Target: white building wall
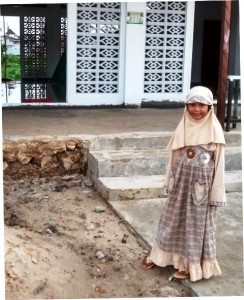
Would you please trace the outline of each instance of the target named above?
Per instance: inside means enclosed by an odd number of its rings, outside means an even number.
[[[146,29],[145,31],[146,22],[145,18],[146,12],[146,2],[131,2],[127,3],[127,12],[133,11],[136,12],[142,12],[144,16],[142,25],[138,24],[126,24],[126,41],[125,74],[125,105],[141,105],[142,101],[148,102],[155,101],[161,102],[166,101],[171,101],[182,102],[190,87],[191,79],[192,49],[193,42],[194,14],[195,2],[191,1],[187,2],[186,15],[184,51],[183,83],[183,92],[161,93],[144,93],[144,71],[145,49],[145,41]]]
[[[144,2],[127,2],[127,12],[143,12],[143,24],[126,24],[126,39],[125,62],[125,105],[140,105],[143,97],[144,66],[145,42],[145,25],[146,3]]]
[[[140,106],[143,101],[164,101],[166,100],[182,102],[186,94],[190,87],[192,49],[194,14],[194,2],[187,2],[186,13],[183,71],[182,78],[183,76],[182,91],[180,92],[150,93],[144,93],[144,74],[146,23],[145,17],[146,15],[146,2],[127,2],[125,7],[122,2],[121,19],[120,60],[120,84],[119,95],[114,94],[88,93],[83,93],[77,92],[76,83],[77,61],[76,57],[77,29],[76,19],[74,16],[77,14],[76,9],[76,4],[68,4],[68,43],[67,66],[67,100],[68,104],[85,106],[104,105],[119,105],[124,103],[127,106]],[[131,24],[127,23],[127,15],[129,12],[136,13],[141,13],[142,17],[142,24]]]

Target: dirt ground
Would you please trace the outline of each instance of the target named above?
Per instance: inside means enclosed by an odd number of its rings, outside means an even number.
[[[6,299],[69,299],[94,298],[175,297],[190,296],[190,292],[181,281],[169,281],[169,277],[172,271],[167,268],[154,268],[146,271],[141,269],[140,262],[149,250],[115,213],[112,209],[93,188],[87,178],[81,175],[73,175],[64,177],[29,179],[14,181],[4,181],[5,258],[6,276],[6,285],[5,289]]]

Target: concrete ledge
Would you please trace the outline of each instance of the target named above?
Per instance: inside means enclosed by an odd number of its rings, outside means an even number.
[[[242,166],[242,150],[241,146],[230,146],[232,147],[227,147],[225,151],[225,169],[226,171],[230,171],[241,170]]]
[[[101,135],[94,138],[90,146],[90,151],[95,151],[116,150],[144,150],[161,149],[167,146],[169,140],[173,132],[134,132],[132,133],[125,133],[117,134]]]
[[[163,175],[153,175],[149,176],[145,176],[113,177],[99,177],[95,182],[96,187],[103,197],[105,199],[109,201],[131,200],[135,201],[140,199],[161,198],[165,196],[164,194],[163,187],[165,176]],[[242,192],[242,171],[226,171],[225,174],[225,187],[227,193],[232,192]]]
[[[164,131],[160,132],[134,132],[130,133],[110,134],[96,136],[93,140],[90,146],[90,151],[115,150],[120,150],[125,149],[123,150],[130,149],[128,150],[139,149],[143,150],[148,149],[161,149],[167,146],[167,144],[172,135],[172,131]],[[234,146],[241,146],[241,131],[234,131],[232,132],[224,132],[225,139],[227,148]]]
[[[167,164],[168,158],[168,151],[161,149],[155,149],[153,150],[138,150],[116,151],[93,151],[89,153],[88,158],[89,172],[92,176],[103,177],[135,176],[140,175],[159,175],[165,172]]]
[[[165,174],[169,156],[169,152],[165,149],[149,149],[143,150],[137,149],[129,150],[115,150],[93,151],[89,152],[88,157],[88,163],[89,167],[88,171],[88,175],[94,180],[99,177],[111,177],[128,176],[128,177],[140,175],[148,176],[149,175],[158,175]],[[233,146],[227,148],[225,152],[225,171],[233,171],[240,170],[242,166],[242,150],[240,146]]]
[[[98,191],[102,194],[105,199],[109,201],[128,200],[132,200],[152,198],[159,198],[164,197],[162,188],[164,179],[165,176],[161,175],[154,175],[150,176],[145,176],[123,177],[106,177],[98,178],[99,183],[97,186]]]

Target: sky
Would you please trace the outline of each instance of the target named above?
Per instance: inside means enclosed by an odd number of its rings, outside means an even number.
[[[8,17],[6,16],[4,17],[5,21],[5,29],[6,27],[5,32],[6,32],[9,25],[10,30],[11,28],[12,30],[15,34],[20,35],[19,21],[19,17]],[[0,27],[2,30],[3,26],[3,18],[1,15],[0,20]],[[3,30],[2,31],[3,33]]]

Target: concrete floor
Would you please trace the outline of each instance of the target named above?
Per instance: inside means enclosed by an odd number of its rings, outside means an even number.
[[[2,114],[2,124],[3,138],[16,137],[26,137],[46,135],[53,136],[82,135],[96,135],[114,133],[139,132],[152,132],[173,131],[176,127],[182,116],[183,108],[167,109],[97,109],[59,108],[34,108],[18,109],[3,109]],[[193,290],[199,296],[239,296],[244,295],[243,264],[243,245],[242,241],[243,233],[243,215],[242,210],[241,195],[231,193],[228,198],[233,200],[229,206],[223,210],[219,218],[218,229],[219,234],[217,247],[222,268],[223,276],[213,279],[200,281],[191,285]],[[144,216],[139,215],[138,219],[135,211],[126,211],[126,208],[121,207],[119,211],[124,211],[124,217],[130,216],[131,223],[141,224],[141,220],[145,220]],[[146,233],[150,242],[155,233],[155,223]],[[237,128],[231,130],[230,135],[232,131],[240,132],[241,128],[241,124],[237,124]],[[154,215],[154,220],[160,217]],[[147,216],[151,216],[147,212]]]
[[[3,137],[14,136],[58,135],[74,135],[78,134],[93,135],[129,132],[139,132],[170,131],[174,130],[182,115],[183,109],[123,109],[97,109],[59,108],[40,108],[3,109],[2,113]]]

